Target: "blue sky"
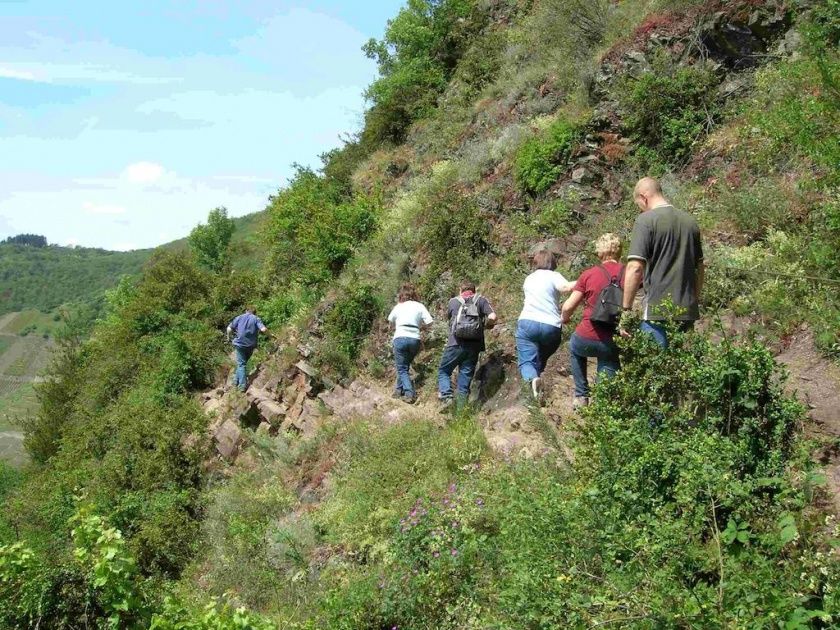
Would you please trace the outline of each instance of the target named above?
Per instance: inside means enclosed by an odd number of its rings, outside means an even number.
[[[294,162],[318,166],[317,154],[340,144],[339,135],[359,128],[364,107],[362,93],[375,75],[375,66],[359,49],[369,37],[381,37],[388,19],[396,15],[404,0],[276,0],[153,0],[117,2],[78,0],[0,1],[0,237],[23,232],[43,233],[51,242],[120,249],[150,247],[185,235],[215,207],[224,204],[235,217],[262,209],[270,195],[288,179]]]

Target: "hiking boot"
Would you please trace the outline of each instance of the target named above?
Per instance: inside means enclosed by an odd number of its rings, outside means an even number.
[[[440,411],[442,413],[446,413],[454,405],[454,400],[452,396],[447,396],[443,397],[439,397]]]
[[[417,402],[417,398],[416,394],[411,394],[413,395],[402,395],[402,400],[407,404],[413,405]]]
[[[531,382],[531,389],[534,399],[538,404],[542,404],[543,398],[543,383],[541,377],[535,377]]]
[[[395,389],[392,393],[391,397],[398,400],[403,398],[403,394],[402,391],[398,390]]]
[[[573,400],[573,409],[578,410],[584,407],[589,405],[589,397],[575,397]]]

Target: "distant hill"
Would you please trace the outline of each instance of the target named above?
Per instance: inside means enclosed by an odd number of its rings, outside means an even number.
[[[114,287],[122,276],[138,274],[155,249],[150,249],[121,252],[92,248],[68,247],[40,244],[45,241],[12,237],[0,243],[0,314],[33,309],[48,313],[67,303],[95,303],[106,290]],[[235,268],[255,268],[261,264],[262,258],[258,238],[259,228],[265,213],[257,213],[234,219],[237,229],[233,237]],[[188,246],[186,237],[160,246],[165,249],[186,250]],[[29,237],[37,235],[21,235]]]
[[[49,312],[66,303],[92,303],[106,290],[114,286],[123,275],[137,274],[153,250],[141,250],[129,252],[115,252],[99,249],[52,246],[41,247],[5,243],[0,246],[0,314],[31,309]]]

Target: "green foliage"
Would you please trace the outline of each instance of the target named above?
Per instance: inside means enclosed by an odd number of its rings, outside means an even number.
[[[376,288],[371,285],[358,283],[354,281],[343,287],[341,293],[325,316],[324,325],[324,332],[329,344],[352,361],[356,358],[361,347],[376,318],[382,309],[382,303]]]
[[[411,0],[389,24],[382,41],[371,40],[363,47],[366,55],[377,62],[380,76],[367,90],[366,95],[372,106],[366,114],[363,141],[375,144],[401,141],[411,123],[430,114],[456,68],[458,61],[486,20],[485,14],[473,0]]]
[[[442,490],[462,469],[477,463],[487,448],[482,432],[470,417],[454,421],[442,431],[429,421],[414,421],[395,426],[379,432],[364,424],[355,425],[345,440],[341,459],[342,465],[336,477],[335,491],[319,512],[317,519],[328,541],[351,545],[354,550],[381,552],[397,520],[408,511],[417,499],[429,493]]]
[[[0,313],[36,309],[46,313],[68,303],[96,305],[104,292],[114,286],[123,275],[136,275],[150,256],[150,251],[114,252],[97,249],[61,247],[56,246],[36,247],[26,245],[4,244],[0,246]]]
[[[376,229],[379,211],[375,199],[360,197],[350,199],[345,196],[341,186],[303,167],[299,168],[290,186],[272,198],[267,211],[269,215],[264,238],[270,252],[267,271],[269,283],[280,289],[287,288],[295,282],[318,286],[323,284],[338,274],[356,250]]]
[[[21,234],[8,237],[1,242],[0,245],[8,244],[29,246],[32,247],[41,247],[39,248],[47,247],[48,243],[46,237],[42,235],[30,234]]]
[[[840,606],[833,584],[840,572],[840,560],[818,537],[803,534],[824,526],[803,512],[818,480],[809,470],[808,454],[796,447],[795,430],[804,410],[783,393],[783,377],[769,352],[758,344],[713,344],[703,336],[671,334],[672,346],[665,352],[642,335],[626,345],[627,360],[618,376],[598,386],[575,447],[575,468],[564,473],[546,461],[464,467],[447,490],[402,494],[399,517],[385,512],[393,527],[386,551],[370,569],[347,573],[323,606],[327,626],[344,627],[456,628],[461,627],[588,627],[633,622],[635,627],[724,627],[740,625],[800,627],[836,621]],[[364,475],[383,468],[383,462],[363,458],[347,479],[385,479],[384,487],[410,487],[411,478]],[[358,485],[336,487],[336,497],[370,496]],[[392,496],[387,491],[373,503],[359,503],[375,515]],[[338,540],[365,540],[356,526]]]
[[[524,143],[515,156],[514,172],[517,183],[523,191],[533,194],[541,194],[553,185],[566,168],[574,146],[580,139],[580,128],[561,118],[554,122],[546,129]]]
[[[214,272],[218,273],[226,269],[230,263],[230,245],[236,226],[233,220],[228,217],[227,211],[223,206],[210,211],[206,224],[200,224],[193,229],[188,238],[189,244],[199,264]]]
[[[421,243],[428,253],[429,267],[423,279],[423,287],[428,292],[429,285],[433,282],[445,271],[449,271],[456,282],[462,277],[472,277],[483,264],[484,258],[490,251],[490,226],[486,218],[481,212],[474,198],[461,194],[458,190],[448,189],[427,200],[424,221],[419,233]]]
[[[678,66],[664,60],[657,60],[652,71],[617,82],[615,93],[624,112],[623,123],[632,137],[639,145],[637,158],[643,168],[656,168],[657,164],[678,165],[686,162],[693,149],[719,118],[721,108],[714,89],[720,81],[712,70],[704,66]]]
[[[840,181],[838,166],[840,162],[840,140],[836,131],[840,124],[840,109],[837,105],[837,95],[821,87],[820,65],[812,59],[802,58],[795,60],[787,60],[759,71],[756,80],[756,89],[745,107],[746,124],[742,133],[751,162],[764,170],[781,170],[789,167],[791,160],[801,156],[810,159],[825,171],[825,186],[831,186]],[[836,56],[823,61],[833,74],[837,74],[840,63]]]

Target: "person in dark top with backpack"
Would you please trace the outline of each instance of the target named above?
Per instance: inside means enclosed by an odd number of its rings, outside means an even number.
[[[457,394],[460,404],[468,399],[471,384],[480,354],[485,348],[484,330],[495,326],[497,317],[489,301],[483,296],[477,294],[474,282],[465,279],[460,286],[460,295],[449,301],[447,312],[449,323],[449,335],[438,371],[439,398],[444,408],[453,402],[452,374],[458,367]]]
[[[620,263],[622,244],[620,239],[616,234],[608,233],[599,237],[595,242],[596,253],[601,262],[581,274],[570,297],[563,303],[561,316],[564,324],[569,322],[573,313],[580,304],[584,304],[583,317],[568,341],[571,358],[571,369],[574,381],[574,394],[573,407],[577,409],[588,404],[590,391],[587,375],[587,362],[589,357],[596,357],[598,376],[612,377],[619,368],[619,351],[613,339],[622,311],[624,267]]]
[[[234,318],[227,328],[227,336],[230,341],[231,334],[235,333],[233,344],[236,353],[237,367],[235,374],[235,383],[239,390],[244,392],[247,388],[247,363],[257,346],[259,333],[267,334],[268,330],[256,313],[254,306],[248,306],[245,313]]]

